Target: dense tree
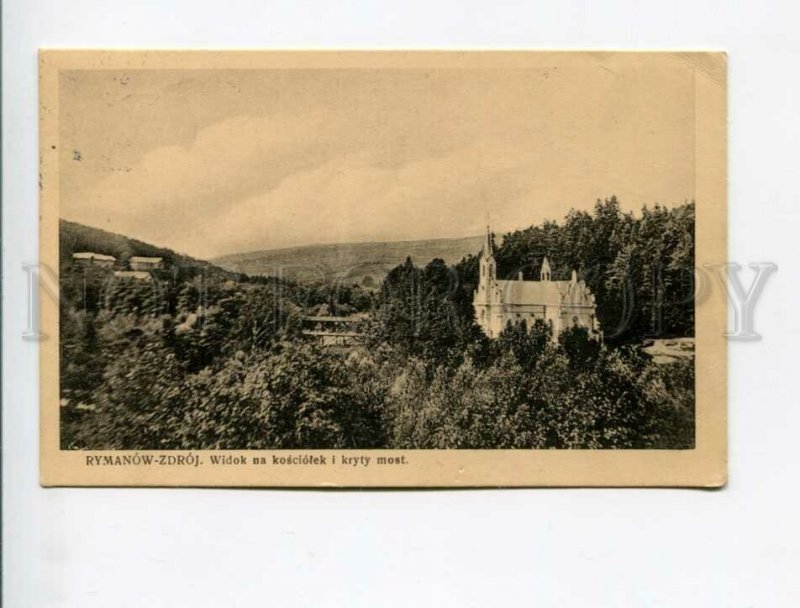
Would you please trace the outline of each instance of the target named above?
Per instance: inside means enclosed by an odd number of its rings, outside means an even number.
[[[567,329],[561,332],[558,337],[558,341],[569,360],[571,369],[580,372],[591,368],[601,351],[601,344],[590,336],[588,329],[584,327],[575,326]]]
[[[529,371],[533,368],[551,340],[552,332],[551,327],[541,319],[537,319],[529,330],[525,320],[517,324],[509,324],[500,335],[495,343],[496,349],[500,354],[509,353],[525,371]]]
[[[111,361],[105,371],[103,383],[96,392],[93,411],[84,416],[74,434],[79,447],[91,449],[163,449],[178,447],[181,415],[186,404],[183,392],[184,384],[184,371],[173,354],[168,351],[159,341],[144,335]]]
[[[457,272],[448,266],[440,259],[434,259],[423,269],[416,267],[409,258],[405,263],[390,271],[383,285],[370,331],[372,344],[387,343],[411,356],[419,356],[425,361],[449,364],[460,362],[466,349],[480,342],[482,333],[475,323],[471,311],[468,316],[461,310],[465,301]]]
[[[188,378],[174,355],[152,340],[145,340],[133,346],[109,367],[99,395],[96,411],[84,421],[78,440],[85,447],[96,449],[114,449],[135,447],[139,449],[251,449],[380,447],[385,444],[380,397],[349,381],[354,370],[337,357],[301,343],[283,343],[275,353],[239,353]]]

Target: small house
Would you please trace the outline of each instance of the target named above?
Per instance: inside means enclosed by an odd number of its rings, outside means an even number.
[[[132,256],[129,260],[129,266],[132,271],[148,271],[163,268],[163,259],[160,257],[154,257]]]
[[[77,252],[72,254],[73,264],[77,266],[82,266],[86,267],[91,266],[109,268],[114,266],[116,262],[116,258],[113,256],[101,254],[93,252]]]

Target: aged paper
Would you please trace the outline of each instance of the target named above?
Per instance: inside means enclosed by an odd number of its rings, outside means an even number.
[[[726,300],[709,269],[726,261],[726,59],[721,53],[517,52],[149,52],[43,51],[40,56],[41,148],[41,482],[58,486],[467,487],[494,486],[721,486],[726,481]]]

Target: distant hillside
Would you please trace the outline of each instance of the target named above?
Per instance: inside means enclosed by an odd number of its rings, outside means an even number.
[[[411,241],[315,245],[229,255],[214,259],[213,262],[226,269],[251,275],[278,275],[301,280],[326,280],[339,279],[367,284],[371,282],[379,283],[389,271],[410,256],[417,265],[424,265],[435,258],[440,258],[449,264],[454,264],[470,253],[475,253],[480,249],[483,236],[461,238]]]
[[[232,273],[206,261],[195,259],[189,256],[178,253],[170,249],[153,245],[115,233],[65,220],[59,220],[59,244],[61,265],[72,263],[72,254],[76,252],[91,252],[115,256],[118,264],[123,265],[131,256],[162,257],[166,268],[204,268],[207,272],[214,274],[218,273],[230,278],[235,278]]]

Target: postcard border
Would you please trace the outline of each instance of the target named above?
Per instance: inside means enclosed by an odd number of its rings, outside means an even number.
[[[727,138],[727,59],[725,53],[683,52],[404,51],[84,51],[44,50],[39,57],[40,122],[40,328],[47,337],[40,342],[40,481],[43,486],[181,486],[204,487],[418,487],[422,488],[571,486],[592,487],[719,487],[727,483],[727,306],[725,293],[714,290],[696,311],[696,448],[689,450],[294,450],[295,455],[405,456],[409,464],[363,467],[271,464],[273,455],[287,456],[290,451],[199,451],[190,454],[204,460],[203,466],[168,464],[162,466],[88,465],[87,455],[115,457],[190,453],[133,451],[97,452],[59,450],[58,304],[48,294],[54,281],[47,269],[58,272],[59,99],[58,82],[60,69],[124,69],[409,68],[465,68],[571,66],[597,61],[610,69],[647,62],[651,65],[690,65],[695,75],[696,266],[715,265],[727,261]],[[270,465],[207,465],[210,454],[264,456]]]

